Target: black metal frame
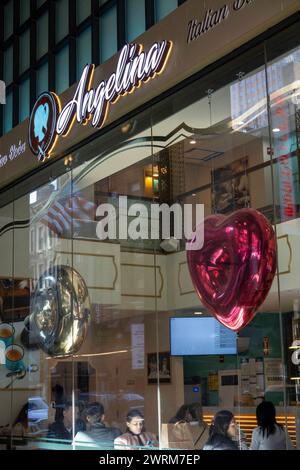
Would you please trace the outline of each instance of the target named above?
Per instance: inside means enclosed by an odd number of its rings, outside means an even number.
[[[69,12],[69,30],[67,36],[56,44],[55,37],[55,5],[57,0],[47,0],[37,9],[37,0],[30,0],[30,17],[20,26],[20,4],[21,0],[0,0],[0,78],[3,77],[4,59],[4,53],[13,43],[13,82],[7,86],[7,93],[13,91],[13,127],[19,124],[19,87],[24,78],[30,77],[30,109],[32,108],[36,99],[36,73],[40,66],[48,61],[48,81],[50,90],[55,90],[55,56],[65,45],[69,45],[69,87],[76,81],[76,39],[87,27],[91,27],[92,33],[92,62],[97,66],[100,62],[100,41],[99,36],[100,32],[99,23],[100,16],[115,5],[117,6],[117,40],[118,50],[125,44],[126,36],[126,0],[107,0],[103,5],[99,5],[99,0],[91,0],[91,14],[77,26],[76,17],[76,0],[68,0]],[[47,11],[48,13],[48,52],[36,61],[37,43],[37,20]],[[19,50],[20,35],[29,28],[30,32],[30,68],[19,75]],[[4,7],[9,1],[13,2],[14,7],[13,28],[13,34],[4,41]],[[145,0],[145,20],[147,30],[155,23],[155,0]],[[0,112],[0,137],[3,132],[3,112]],[[178,0],[178,6],[187,0]]]

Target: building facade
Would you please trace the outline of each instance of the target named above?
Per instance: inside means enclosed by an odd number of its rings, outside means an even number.
[[[73,448],[99,447],[99,442],[77,442],[76,419],[85,420],[88,403],[102,402],[107,423],[125,433],[127,412],[137,409],[144,417],[147,430],[154,433],[161,448],[173,447],[165,437],[165,426],[183,404],[201,403],[206,424],[219,409],[232,410],[249,446],[253,429],[256,425],[255,407],[264,399],[276,405],[278,422],[286,426],[294,446],[299,448],[299,364],[300,330],[298,257],[299,216],[300,77],[299,0],[229,1],[225,4],[218,0],[175,2],[108,2],[31,2],[26,14],[21,10],[27,2],[3,2],[2,11],[14,16],[13,27],[5,32],[2,53],[3,77],[8,86],[7,101],[2,114],[3,135],[0,141],[0,316],[0,344],[1,442],[4,447]],[[59,436],[49,433],[49,425],[61,419],[66,401],[71,401],[71,417],[64,420],[70,434],[58,442]],[[203,235],[197,214],[205,217],[203,244],[193,250],[187,242],[196,224],[198,236]],[[20,434],[14,423],[23,405],[28,406],[29,428]],[[43,16],[49,14],[49,44],[36,39]],[[143,28],[129,11],[137,12],[141,4],[145,20]],[[10,47],[18,51],[12,73],[8,70]],[[22,34],[31,36],[26,45],[22,54]],[[45,47],[37,61],[37,48]],[[22,16],[27,29],[18,26]],[[18,66],[27,59],[24,71]],[[63,19],[69,17],[69,31]],[[102,446],[114,448],[112,441]]]

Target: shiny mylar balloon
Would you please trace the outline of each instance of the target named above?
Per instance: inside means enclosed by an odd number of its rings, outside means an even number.
[[[275,234],[271,225],[261,213],[252,209],[241,209],[228,216],[220,215],[211,215],[204,220],[204,244],[202,249],[197,250],[187,249],[187,257],[189,270],[195,289],[203,304],[218,321],[232,330],[239,331],[251,321],[259,307],[265,299],[271,287],[276,269],[276,241]],[[203,228],[200,224],[197,228],[192,243],[200,232]]]
[[[39,346],[50,356],[66,356],[78,352],[86,338],[91,308],[88,289],[82,276],[73,267],[62,265],[56,265],[47,270],[40,278],[36,287],[31,304],[30,327],[30,331],[34,336]]]

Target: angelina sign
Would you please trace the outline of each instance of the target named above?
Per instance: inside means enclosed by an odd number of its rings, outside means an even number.
[[[225,21],[229,16],[231,12],[237,12],[254,3],[254,0],[234,0],[231,7],[230,4],[226,4],[216,10],[209,9],[207,10],[203,19],[199,21],[195,18],[190,21],[188,25],[188,29],[187,44],[197,39],[205,34],[214,28],[219,24]]]
[[[29,141],[32,152],[38,156],[39,160],[44,160],[51,152],[56,142],[57,137],[67,135],[76,121],[80,124],[86,124],[90,119],[92,127],[101,128],[107,119],[110,104],[116,103],[121,97],[134,92],[134,90],[163,72],[166,65],[172,49],[172,42],[165,40],[161,42],[155,42],[147,52],[143,51],[142,45],[136,44],[128,44],[123,47],[120,54],[115,72],[110,75],[108,79],[93,87],[94,65],[86,65],[84,69],[73,98],[61,109],[60,99],[53,93],[45,93],[39,97],[34,107],[30,118],[29,131]]]

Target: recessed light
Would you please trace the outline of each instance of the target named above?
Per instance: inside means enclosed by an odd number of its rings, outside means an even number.
[[[276,133],[280,132],[280,128],[275,128],[274,127],[273,132]]]
[[[194,193],[193,192],[192,197],[195,197],[197,195]]]
[[[190,142],[190,144],[195,145],[196,144],[196,140],[192,139]]]
[[[153,177],[159,177],[159,174],[157,173],[153,173]]]
[[[201,312],[194,312],[194,315],[203,315],[203,312],[199,311]]]

